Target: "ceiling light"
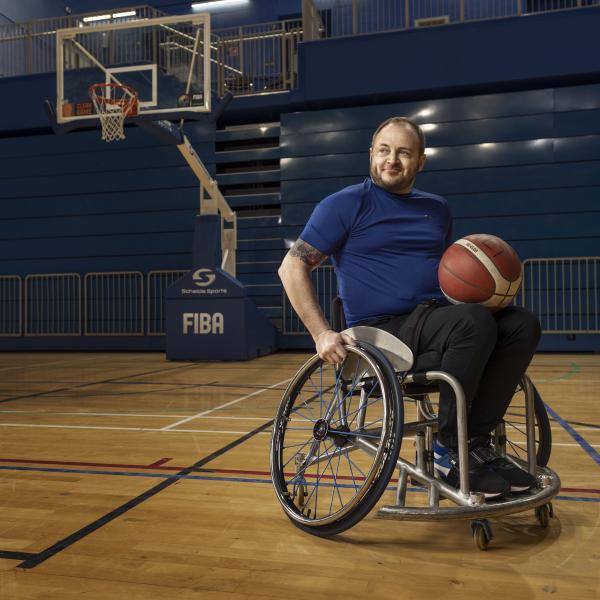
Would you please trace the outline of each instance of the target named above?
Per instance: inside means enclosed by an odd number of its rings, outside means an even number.
[[[98,15],[86,17],[83,18],[83,22],[93,22],[103,20],[108,20],[112,17],[111,16],[110,14],[106,14],[102,15]]]
[[[113,18],[121,18],[133,16],[136,16],[136,12],[137,11],[133,10],[129,11],[114,13],[112,15]]]
[[[422,124],[418,126],[425,132],[427,132],[435,130],[438,126],[437,124],[429,123],[425,124]]]
[[[210,1],[192,3],[191,8],[197,11],[208,11],[225,9],[238,7],[249,3],[249,0],[208,0]]]

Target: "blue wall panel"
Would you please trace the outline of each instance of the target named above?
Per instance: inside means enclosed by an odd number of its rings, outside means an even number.
[[[600,137],[600,85],[585,85],[560,88],[415,102],[291,113],[283,116],[281,125],[282,153],[281,167],[282,223],[298,235],[317,201],[341,188],[361,181],[368,173],[368,153],[372,132],[379,122],[392,115],[410,116],[426,126],[427,144],[429,155],[425,169],[417,178],[416,187],[447,196],[455,216],[454,238],[474,232],[494,233],[510,241],[523,257],[566,256],[600,253]]]
[[[57,272],[81,272],[115,270],[148,270],[190,267],[193,223],[199,204],[199,188],[197,180],[175,147],[158,142],[146,132],[134,127],[126,129],[127,140],[109,145],[99,140],[99,131],[80,131],[65,135],[41,134],[0,139],[0,273],[19,274]],[[186,132],[211,173],[215,171],[214,154],[215,125],[206,122],[190,123]]]
[[[358,98],[415,93],[432,95],[433,90],[462,91],[505,84],[514,88],[531,86],[532,82],[589,77],[597,75],[600,65],[596,39],[600,14],[600,8],[592,7],[583,10],[562,11],[558,14],[547,14],[465,23],[461,25],[395,32],[305,43],[300,46],[299,69],[306,99],[311,102],[320,101],[343,94],[347,97]],[[391,64],[389,58],[398,56],[405,59]]]
[[[425,126],[427,147],[452,146],[498,142],[551,138],[554,134],[554,122],[551,114],[495,118],[455,122],[425,123],[425,119],[417,119]],[[364,152],[370,145],[373,132],[378,122],[368,128],[321,132],[308,132],[304,135],[285,135],[281,137],[282,156],[292,157],[307,156],[316,154]],[[578,123],[562,122],[562,128],[566,135],[570,134],[569,127],[577,129],[583,126]],[[600,131],[600,113],[597,126]],[[337,122],[335,126],[342,126]]]

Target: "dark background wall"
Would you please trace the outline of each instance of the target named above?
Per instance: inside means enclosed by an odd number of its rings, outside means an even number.
[[[115,9],[136,4],[135,2],[129,3],[123,0],[0,0],[0,24],[4,22],[18,22],[66,15],[68,8],[72,14],[78,14],[98,11],[106,9]],[[238,7],[210,11],[213,17],[213,28],[220,28],[265,22],[299,16],[301,12],[301,0],[249,0],[248,4]],[[147,4],[165,12],[175,14],[190,13],[193,0],[182,1],[178,0],[155,0],[151,2],[142,2],[138,4]]]
[[[102,142],[97,131],[76,132],[66,135],[41,134],[0,139],[0,273],[25,275],[31,273],[105,271],[129,269],[142,270],[190,268],[193,220],[199,205],[198,182],[175,147],[161,144],[140,128],[127,127],[127,139],[119,145]],[[194,147],[209,169],[214,170],[214,125],[191,124],[187,129]]]
[[[325,195],[367,176],[367,149],[373,127],[390,114],[403,114],[429,125],[428,146],[434,149],[417,186],[448,196],[455,216],[455,237],[478,231],[497,234],[513,243],[522,257],[599,255],[600,243],[600,56],[595,50],[595,34],[600,24],[600,8],[588,8],[560,13],[306,43],[300,47],[298,88],[288,93],[234,99],[217,128],[276,122],[275,148],[245,152],[250,178],[234,152],[223,152],[214,146],[220,134],[206,124],[187,125],[188,134],[206,163],[223,183],[249,184],[245,194],[231,200],[237,209],[247,209],[239,269],[241,280],[261,293],[269,316],[279,323],[281,294],[275,268],[317,202]],[[7,274],[104,270],[187,268],[190,255],[193,219],[198,203],[197,184],[174,148],[163,146],[144,132],[129,127],[125,143],[105,145],[94,130],[56,136],[50,130],[41,100],[53,97],[53,75],[0,79],[0,249],[0,272]],[[268,217],[251,217],[258,201],[253,185],[261,181],[278,186],[259,200],[272,203]],[[261,158],[267,154],[272,164],[260,173]],[[219,167],[220,161],[234,164],[230,169]],[[280,157],[280,172],[271,165]]]
[[[475,232],[495,234],[509,241],[523,258],[594,255],[600,247],[600,84],[351,108],[292,113],[282,116],[281,137],[282,220],[289,238],[294,239],[306,221],[316,201],[344,186],[359,182],[368,174],[367,151],[375,126],[390,115],[405,115],[421,123],[427,131],[428,160],[424,171],[418,177],[416,187],[443,195],[449,200],[454,217],[454,239]]]

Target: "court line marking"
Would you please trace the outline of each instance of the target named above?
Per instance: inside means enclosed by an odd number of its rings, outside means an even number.
[[[244,431],[226,430],[190,429],[147,428],[143,427],[96,426],[88,425],[44,424],[12,423],[0,423],[0,427],[46,428],[53,429],[70,429],[93,430],[119,431],[142,432],[171,433],[196,433],[244,435],[249,432]],[[581,447],[580,443],[563,443],[553,442],[552,446],[563,447]],[[587,443],[591,449],[600,448],[600,443],[592,444]],[[414,437],[404,436],[403,440],[414,440]],[[214,417],[193,417],[196,418],[216,418]],[[254,420],[259,420],[263,421],[263,419],[251,418]],[[263,432],[264,435],[270,432]],[[190,421],[188,419],[183,421]]]
[[[24,560],[33,556],[35,554],[33,553],[17,551],[6,551],[0,550],[0,559],[17,560]]]
[[[43,363],[38,363],[22,366],[18,366],[4,367],[0,368],[0,371],[5,371],[31,368],[44,367],[50,365],[61,364],[66,363],[73,362],[73,360],[65,359],[61,360]],[[77,363],[87,361],[97,360],[97,357],[93,356],[86,358],[82,358],[76,357]],[[76,367],[76,365],[73,366]]]
[[[154,488],[159,486],[163,489],[181,480],[221,481],[239,483],[251,483],[272,484],[272,480],[242,477],[230,477],[210,475],[192,475],[188,473],[167,474],[159,473],[144,473],[121,471],[106,471],[83,469],[72,469],[41,467],[18,467],[0,466],[0,470],[31,471],[57,473],[68,473],[88,475],[100,475],[130,477],[160,478],[164,480]],[[600,502],[600,498],[588,497],[556,496],[555,499],[574,501],[595,502]],[[30,556],[24,563],[16,566],[24,568],[32,568],[23,565],[37,561],[35,566],[40,563],[39,556],[45,554],[47,549],[36,555]],[[353,488],[353,483],[345,484],[323,482],[319,484],[327,488],[335,486]],[[408,487],[407,491],[422,493],[427,492],[423,487]],[[386,491],[394,491],[396,486],[387,486]],[[140,496],[146,496],[146,492]],[[47,560],[48,556],[42,559]],[[55,546],[62,543],[58,542]],[[65,548],[60,548],[59,551]]]
[[[274,418],[226,445],[213,452],[177,473],[175,478],[165,479],[147,490],[92,522],[31,557],[18,564],[16,568],[30,569],[35,567],[98,529],[111,522],[138,505],[179,481],[182,476],[187,475],[222,455],[273,425]],[[18,467],[22,470],[27,470],[27,467]],[[1,470],[7,468],[0,465]]]
[[[63,468],[70,467],[90,467],[114,469],[116,468],[123,469],[170,471],[181,471],[184,467],[176,465],[164,465],[172,459],[170,458],[162,458],[149,465],[112,463],[87,462],[79,461],[68,461],[29,459],[22,459],[0,458],[0,462],[13,463],[26,463],[32,465],[36,465],[29,468],[46,468],[39,465],[59,465]],[[253,469],[212,468],[200,468],[195,471],[214,474],[217,473],[231,475],[243,475],[270,476],[270,471]],[[566,492],[574,492],[594,494],[600,495],[600,488],[594,488],[572,487],[562,486],[559,491]],[[392,477],[388,483],[397,483],[398,479]],[[346,476],[340,476],[341,479],[350,479]],[[6,470],[9,470],[12,465],[8,465]],[[323,476],[330,479],[332,476]]]
[[[167,430],[163,428],[126,427],[110,426],[67,425],[37,424],[1,423],[0,423],[0,427],[48,428],[53,429],[71,429],[92,430],[121,431],[144,432],[171,433],[213,433],[226,434],[247,435],[247,431],[216,430],[194,429],[187,429]]]
[[[141,413],[80,412],[65,412],[22,410],[0,410],[0,414],[16,414],[42,416],[105,416],[147,418],[182,418],[189,417],[189,415]],[[208,420],[213,419],[228,420],[251,421],[264,421],[265,417],[229,416],[206,415],[204,416],[196,416],[195,418]],[[571,421],[567,421],[576,428],[576,431],[594,433],[600,433],[600,426],[582,427],[578,426],[576,422]],[[561,425],[551,426],[551,431],[565,431]],[[26,424],[18,424],[24,426]]]
[[[600,466],[600,455],[589,442],[588,442],[566,421],[561,417],[546,403],[544,403],[547,410],[551,417],[555,419],[571,436],[584,451],[595,461],[598,466]]]
[[[288,383],[293,378],[287,378],[287,379],[276,383],[272,385],[255,391],[239,398],[232,400],[221,405],[201,412],[176,422],[170,425],[163,427],[162,430],[165,431],[171,430],[178,426],[186,423],[197,418],[202,417],[216,411],[233,405],[252,397],[281,385]]]
[[[92,386],[115,382],[135,377],[139,377],[165,371],[173,371],[197,366],[193,363],[191,364],[186,364],[168,368],[157,369],[140,373],[136,373],[129,375],[124,375],[120,377],[116,377],[105,380],[90,382],[85,382],[74,386],[38,392],[5,398],[0,400],[0,403],[31,398],[35,398],[45,396],[56,393],[70,391]],[[90,357],[90,359],[97,357]]]
[[[135,413],[107,413],[85,412],[66,412],[38,411],[0,410],[0,414],[26,414],[40,416],[100,416],[137,417],[160,418],[183,418],[190,415],[165,414]],[[197,418],[208,419],[237,420],[251,420],[264,421],[266,417],[250,417],[242,416],[238,417],[232,416],[206,416]]]
[[[185,418],[190,416],[188,415],[171,414],[137,413],[92,412],[68,412],[25,410],[0,410],[0,414],[17,414],[43,416],[103,416],[149,418]],[[230,416],[206,415],[204,416],[197,416],[194,418],[205,419],[237,420],[244,421],[264,421],[265,417]],[[600,433],[600,426],[587,425],[582,427],[578,421],[565,421],[575,427],[577,431],[581,432]],[[565,431],[561,425],[551,425],[551,431]]]

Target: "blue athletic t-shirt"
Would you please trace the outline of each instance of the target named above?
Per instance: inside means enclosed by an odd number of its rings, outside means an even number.
[[[434,299],[447,303],[439,287],[437,273],[439,261],[451,238],[451,215],[446,201],[443,197],[414,189],[408,194],[393,194],[381,188],[369,178],[362,183],[348,187],[327,197],[316,206],[300,238],[321,252],[332,257],[348,326],[370,318],[409,313],[423,300]]]

